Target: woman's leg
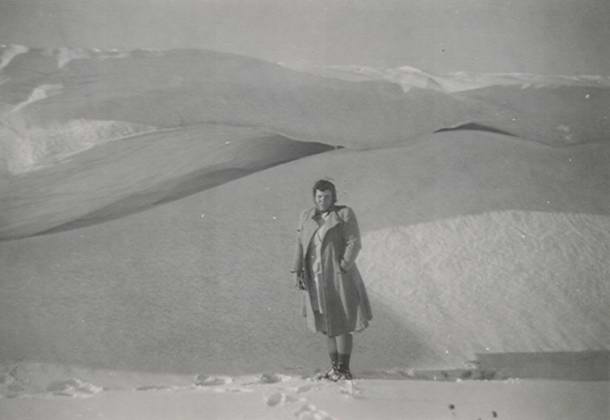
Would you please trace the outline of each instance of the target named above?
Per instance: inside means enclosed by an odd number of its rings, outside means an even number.
[[[351,333],[348,333],[335,337],[337,350],[339,354],[351,354],[353,345],[353,337]]]
[[[347,333],[336,337],[337,348],[338,352],[338,367],[340,372],[344,375],[346,379],[351,379],[351,374],[349,365],[353,346],[353,337],[351,333]]]
[[[337,346],[337,342],[336,337],[327,337],[327,343],[328,351],[331,362],[331,367],[327,373],[327,375],[332,371],[337,370],[338,366],[339,358]]]
[[[338,352],[337,341],[337,337],[327,337],[327,345],[329,354],[337,353]]]

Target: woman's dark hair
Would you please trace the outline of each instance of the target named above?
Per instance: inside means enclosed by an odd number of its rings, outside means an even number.
[[[331,191],[333,205],[337,202],[337,195],[335,186],[332,182],[325,180],[321,179],[323,180],[318,180],[314,185],[312,189],[312,194],[315,199],[316,190],[321,191]]]

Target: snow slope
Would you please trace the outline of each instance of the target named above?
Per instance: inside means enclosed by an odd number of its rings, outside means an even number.
[[[555,148],[492,133],[458,131],[434,134],[408,146],[366,151],[336,150],[270,168],[148,210],[85,227],[0,244],[3,272],[0,354],[9,359],[17,357],[111,367],[179,371],[202,370],[219,373],[259,372],[268,369],[297,371],[325,363],[323,342],[306,332],[298,311],[299,298],[289,274],[294,227],[299,210],[309,204],[310,185],[319,177],[331,177],[340,187],[340,201],[353,205],[359,217],[365,243],[359,264],[371,291],[375,313],[374,325],[358,338],[354,369],[402,366],[456,366],[483,351],[573,351],[609,348],[607,264],[609,200],[609,149],[607,143]],[[116,161],[117,168],[136,168],[137,153]],[[83,194],[112,201],[112,193],[102,189]],[[47,177],[38,179],[39,194],[47,193]],[[51,214],[68,211],[38,203]],[[72,173],[87,177],[86,169],[73,166]],[[120,206],[139,200],[137,193]],[[191,154],[182,157],[185,166]],[[385,343],[381,354],[378,343]]]
[[[240,56],[203,51],[155,51],[111,52],[4,48],[0,90],[2,165],[0,184],[0,361],[38,361],[61,367],[75,365],[133,371],[237,375],[276,372],[293,377],[327,365],[323,339],[306,331],[299,308],[301,298],[289,273],[296,219],[301,209],[309,205],[312,182],[325,176],[338,183],[340,202],[353,206],[360,220],[364,247],[358,262],[370,292],[375,316],[372,327],[357,337],[353,364],[356,375],[375,370],[460,367],[480,354],[601,351],[610,349],[608,262],[610,238],[610,144],[607,139],[609,90],[602,84],[557,80],[540,87],[507,84],[450,92],[426,83],[405,91],[392,81],[346,81],[304,73]],[[100,394],[98,381],[61,373],[51,391]],[[25,409],[15,402],[9,414]],[[370,389],[386,389],[383,382]]]
[[[291,139],[253,128],[218,125],[203,125],[173,130],[158,131],[136,135],[83,152],[72,160],[48,167],[11,180],[11,188],[4,194],[5,200],[1,203],[0,238],[16,238],[43,232],[65,224],[86,218],[101,220],[117,217],[196,192],[273,165],[331,149],[328,145],[295,141]]]

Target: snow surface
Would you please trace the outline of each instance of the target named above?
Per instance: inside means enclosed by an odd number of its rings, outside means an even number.
[[[4,274],[0,305],[0,330],[5,335],[0,352],[8,358],[23,356],[45,360],[61,358],[111,367],[181,371],[203,369],[212,373],[232,374],[273,369],[302,372],[325,363],[324,343],[304,330],[289,272],[295,220],[301,208],[309,206],[309,189],[316,178],[326,175],[342,186],[338,198],[356,208],[365,241],[359,263],[372,294],[375,318],[373,326],[358,338],[354,370],[371,368],[455,366],[472,359],[480,351],[573,351],[608,348],[608,335],[607,225],[610,212],[608,150],[606,143],[558,149],[493,133],[460,131],[435,134],[413,145],[366,151],[338,150],[311,156],[235,179],[232,172],[208,172],[205,165],[224,163],[226,169],[255,170],[287,156],[288,150],[304,153],[287,140],[257,143],[249,130],[241,128],[242,142],[225,143],[226,136],[237,138],[237,128],[224,129],[209,143],[199,141],[199,131],[182,139],[174,133],[159,134],[155,141],[113,142],[113,149],[100,149],[66,165],[15,180],[3,234],[21,236],[54,228],[56,233],[0,243]],[[395,296],[403,296],[421,310],[417,315],[397,303]],[[383,241],[393,242],[395,231],[400,239],[393,248],[384,248]],[[281,335],[285,348],[278,352],[276,343]],[[249,343],[246,356],[237,342]],[[507,326],[505,314],[510,313],[514,322]],[[91,329],[105,331],[102,335],[90,335]],[[528,290],[526,284],[540,289],[539,294]],[[381,355],[375,343],[386,343]],[[376,249],[388,250],[379,259]],[[392,267],[405,267],[400,276]],[[125,306],[130,295],[139,297]],[[76,313],[79,321],[69,328]],[[411,295],[414,283],[419,294]]]
[[[565,376],[563,382],[527,381],[476,368],[476,360],[522,360],[561,355],[603,354],[609,349],[610,164],[609,126],[610,93],[602,77],[558,78],[501,75],[488,87],[447,92],[438,78],[405,66],[392,76],[414,86],[407,91],[364,68],[354,82],[298,72],[253,59],[207,51],[96,51],[58,66],[58,51],[29,50],[2,68],[0,144],[4,165],[0,170],[0,418],[202,418],[427,418],[595,419],[608,417],[608,376],[588,378]],[[327,366],[325,340],[306,331],[290,269],[296,217],[310,202],[310,186],[322,176],[337,182],[340,202],[354,207],[363,233],[363,248],[358,263],[370,293],[375,318],[370,328],[356,336],[352,366],[358,380],[337,384],[313,382],[303,377]],[[561,378],[559,366],[544,362],[545,377]],[[35,89],[46,86],[63,86],[60,90]]]
[[[436,357],[456,366],[476,353],[525,351],[532,352],[610,348],[610,318],[604,316],[610,296],[610,266],[606,263],[610,252],[610,219],[606,216],[536,212],[506,211],[461,217],[423,224],[399,226],[372,231],[365,235],[361,265],[369,288],[391,307],[432,352],[437,352]]]
[[[157,419],[178,418],[187,420],[204,418],[225,419],[295,419],[299,420],[364,419],[449,419],[498,418],[544,420],[578,419],[601,420],[608,417],[607,382],[557,382],[516,380],[492,381],[436,381],[377,379],[366,379],[337,383],[321,382],[305,378],[268,373],[246,376],[178,375],[107,371],[43,364],[20,364],[7,366],[4,375],[9,391],[0,395],[0,416],[4,419],[60,419],[65,420],[85,418],[120,419]]]

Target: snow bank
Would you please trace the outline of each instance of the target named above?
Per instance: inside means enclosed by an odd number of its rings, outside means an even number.
[[[466,360],[473,360],[476,353],[495,352],[540,352],[610,348],[610,321],[607,316],[607,306],[610,301],[610,267],[605,262],[610,254],[610,217],[573,214],[509,211],[467,216],[430,223],[380,229],[366,234],[360,265],[369,288],[399,316],[440,360],[455,366]]]

